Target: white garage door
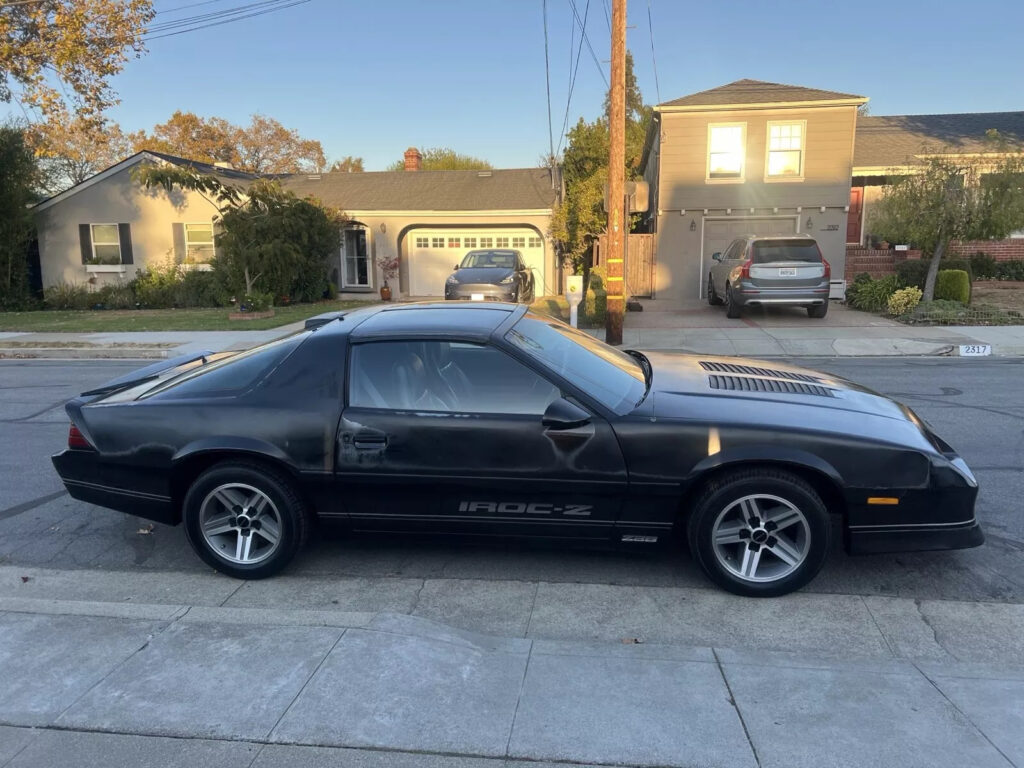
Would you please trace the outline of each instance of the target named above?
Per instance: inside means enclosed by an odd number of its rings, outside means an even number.
[[[726,219],[705,219],[702,255],[702,272],[699,279],[700,295],[706,297],[707,276],[712,262],[711,255],[716,252],[724,252],[728,246],[735,238],[750,234],[764,235],[793,234],[796,230],[796,219],[792,217],[763,217],[759,218],[749,217],[743,218],[738,217]]]
[[[463,230],[453,229],[441,230],[413,229],[406,235],[410,289],[410,295],[420,297],[443,296],[445,279],[452,273],[455,264],[460,263],[468,251],[491,248],[509,248],[518,250],[522,253],[527,266],[533,270],[537,294],[542,295],[545,275],[544,241],[533,229],[473,229]]]

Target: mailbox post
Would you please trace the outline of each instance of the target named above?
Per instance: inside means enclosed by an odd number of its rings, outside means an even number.
[[[577,327],[578,321],[578,307],[583,299],[583,280],[582,276],[575,275],[566,277],[566,291],[565,296],[570,308],[570,323],[573,328]]]

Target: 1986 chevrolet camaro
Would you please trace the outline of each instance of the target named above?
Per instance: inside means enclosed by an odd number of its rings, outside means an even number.
[[[663,352],[620,351],[568,326],[511,304],[377,306],[314,318],[302,332],[243,353],[195,356],[161,362],[84,393],[66,406],[72,422],[67,447],[52,459],[72,497],[160,522],[182,524],[196,553],[212,567],[238,578],[260,578],[279,572],[295,556],[318,520],[336,520],[354,530],[529,536],[648,546],[685,534],[695,560],[715,583],[739,595],[776,596],[801,587],[813,578],[827,557],[835,526],[850,553],[967,548],[984,541],[973,510],[979,486],[965,462],[907,407],[843,379],[781,364]]]

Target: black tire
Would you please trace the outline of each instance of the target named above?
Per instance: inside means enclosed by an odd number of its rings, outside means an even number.
[[[709,273],[707,289],[707,296],[709,305],[716,306],[721,306],[724,302],[717,294],[714,288],[713,279]]]
[[[828,310],[828,301],[820,305],[814,305],[807,307],[807,313],[810,318],[820,319],[826,317]]]
[[[311,525],[310,513],[291,481],[284,473],[259,463],[240,461],[232,461],[215,465],[201,474],[193,483],[186,494],[183,505],[183,519],[186,535],[196,554],[213,568],[229,576],[242,579],[260,579],[274,575],[286,567],[306,542]],[[270,548],[259,562],[232,562],[230,548],[223,546],[219,549],[212,543],[213,539],[204,534],[201,526],[204,505],[214,494],[216,490],[235,485],[253,489],[268,499],[275,514],[275,526],[278,530],[277,545],[271,545],[263,538],[266,533],[259,533],[259,525],[254,524],[247,534],[253,541]],[[226,543],[233,534],[225,531],[218,540]],[[224,512],[227,506],[222,504],[218,513]],[[240,536],[235,525],[235,541]]]
[[[815,490],[801,478],[786,471],[765,468],[734,471],[720,476],[708,483],[694,505],[687,526],[687,535],[691,553],[706,575],[719,586],[734,594],[753,597],[775,597],[797,590],[811,581],[821,569],[830,551],[832,526],[827,510]],[[785,506],[762,500],[757,506],[765,516],[754,530],[756,536],[737,534],[740,543],[716,546],[714,533],[729,535],[729,515],[737,513],[746,517],[742,501],[758,495],[782,499]],[[764,557],[765,570],[759,574],[758,565],[754,565],[753,578],[745,578],[731,569],[743,570],[746,565],[746,548],[754,550],[753,540],[766,535],[765,543],[757,544],[758,559]],[[791,515],[787,507],[795,508],[803,520],[785,524],[785,537],[765,520],[772,516]],[[776,551],[789,556],[778,540],[783,539],[790,552],[801,550],[802,559],[793,558],[795,563],[783,561]]]
[[[734,293],[731,287],[727,285],[726,288],[726,296],[725,300],[727,317],[731,319],[736,319],[741,318],[742,306],[734,300]]]

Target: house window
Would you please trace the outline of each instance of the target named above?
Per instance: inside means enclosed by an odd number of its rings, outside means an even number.
[[[429,247],[429,238],[425,237],[417,237],[415,240],[415,244],[417,248],[425,248]]]
[[[119,229],[117,224],[91,224],[92,244],[92,260],[94,264],[122,264]]]
[[[526,239],[525,237],[512,237],[512,248],[521,248],[525,247]]]
[[[367,234],[365,229],[346,229],[344,233],[343,246],[344,266],[343,287],[370,287],[370,265],[367,244]]]
[[[185,223],[185,243],[186,247],[185,264],[207,264],[213,259],[215,252],[213,226],[209,223],[186,224]]]
[[[537,248],[542,247],[542,239],[538,237],[530,237],[528,241],[529,248]]]
[[[448,248],[461,248],[461,242],[460,238],[456,237],[448,237]]]
[[[709,125],[707,180],[744,180],[745,136],[746,125],[742,123]]]
[[[489,237],[480,237],[480,248],[493,248],[493,238]]]
[[[430,245],[434,248],[443,248],[445,245],[445,241],[443,237],[433,237]]]
[[[806,125],[805,121],[784,123],[768,122],[768,141],[766,178],[802,178],[804,169],[804,154]]]
[[[477,247],[477,238],[473,237],[467,237],[463,239],[464,247],[471,249]]]
[[[496,237],[496,247],[501,248],[509,248],[509,237]]]

